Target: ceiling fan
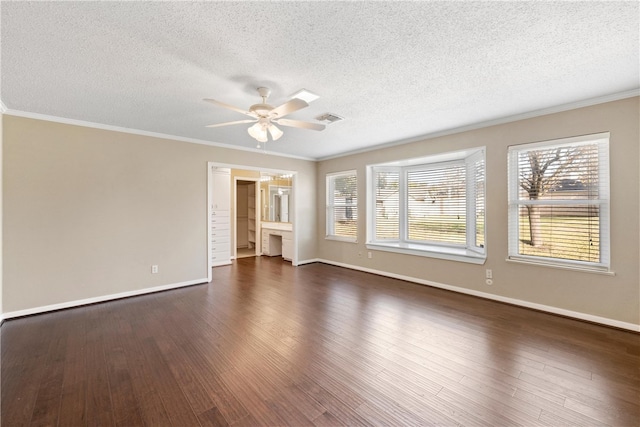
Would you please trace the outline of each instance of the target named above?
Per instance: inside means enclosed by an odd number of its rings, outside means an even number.
[[[284,133],[274,124],[292,127],[315,130],[320,131],[324,129],[325,125],[283,118],[284,116],[301,109],[308,107],[308,103],[302,99],[294,98],[278,107],[274,107],[266,103],[271,92],[269,88],[261,87],[256,89],[262,99],[262,103],[251,105],[248,111],[233,106],[213,99],[205,99],[203,100],[217,105],[243,114],[253,118],[242,120],[210,125],[205,126],[211,128],[232,125],[250,123],[256,123],[248,129],[248,134],[259,142],[267,143],[269,133],[274,141],[279,139]]]

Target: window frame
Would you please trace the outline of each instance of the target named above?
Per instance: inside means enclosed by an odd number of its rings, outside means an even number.
[[[475,186],[477,182],[475,172],[476,162],[481,161],[484,168],[482,183],[483,187],[484,206],[486,206],[486,147],[477,147],[470,149],[444,153],[428,156],[366,166],[366,222],[367,226],[366,247],[370,249],[478,264],[483,264],[486,259],[486,209],[483,219],[484,244],[480,247],[476,245],[477,227],[478,223],[476,219],[476,193]],[[465,202],[466,217],[465,228],[466,233],[464,244],[429,241],[408,240],[408,189],[407,180],[409,171],[435,169],[444,166],[455,166],[465,164],[465,183],[466,187]],[[376,235],[376,221],[377,177],[379,172],[393,172],[398,174],[398,239],[378,239]]]
[[[349,171],[344,171],[329,173],[326,174],[326,187],[325,212],[326,216],[325,227],[325,240],[335,240],[352,243],[357,243],[358,227],[357,213],[358,207],[357,201],[358,199],[358,178],[356,170],[347,170]],[[354,237],[340,236],[335,234],[335,208],[346,208],[348,207],[353,208],[356,213],[356,232]],[[349,176],[355,176],[356,184],[356,203],[335,203],[334,195],[335,181],[338,178]]]
[[[594,134],[508,146],[508,252],[507,261],[599,273],[611,274],[610,213],[610,161],[609,150],[610,132]],[[531,204],[565,206],[578,205],[598,206],[599,246],[600,262],[596,262],[520,254],[519,250],[520,208]],[[520,181],[519,176],[518,157],[520,153],[536,150],[585,145],[597,144],[598,150],[598,199],[582,199],[576,200],[566,199],[540,200],[528,201],[519,199]]]

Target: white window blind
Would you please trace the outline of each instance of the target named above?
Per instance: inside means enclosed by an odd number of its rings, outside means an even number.
[[[327,175],[327,191],[326,236],[330,238],[334,238],[347,241],[356,241],[357,237],[357,176],[355,171],[349,171]]]
[[[509,147],[509,257],[555,264],[567,264],[589,268],[606,268],[610,267],[609,240],[609,176],[608,133]]]
[[[466,171],[464,163],[439,165],[435,167],[424,167],[407,171],[407,219],[408,231],[407,240],[411,241],[432,242],[466,245],[466,215],[467,211],[466,184]]]
[[[376,184],[375,191],[375,238],[378,240],[399,240],[399,207],[400,203],[399,182],[399,172],[395,171],[377,171],[375,174],[375,180]]]

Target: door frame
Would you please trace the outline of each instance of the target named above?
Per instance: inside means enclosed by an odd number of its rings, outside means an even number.
[[[259,191],[260,187],[260,178],[248,177],[234,176],[233,181],[233,201],[234,211],[236,218],[234,221],[233,231],[234,235],[234,246],[231,259],[237,259],[237,242],[238,238],[237,229],[237,181],[250,181],[255,183],[254,194],[254,198],[256,202],[256,218],[254,219],[256,228],[256,239],[254,249],[255,255],[258,256],[261,254],[261,246],[259,251],[258,252],[259,244],[261,245],[261,240],[258,239],[258,233],[261,221],[260,215],[261,215],[258,209],[260,201],[260,195]]]
[[[290,174],[292,177],[292,188],[291,192],[292,200],[290,200],[290,217],[292,225],[293,251],[292,266],[298,266],[298,223],[297,219],[299,206],[298,208],[297,186],[298,172],[293,170],[275,169],[263,167],[257,167],[231,163],[226,163],[211,161],[207,161],[206,183],[207,193],[206,226],[207,232],[206,256],[208,269],[208,281],[212,281],[211,243],[211,223],[210,221],[212,209],[211,202],[212,204],[212,167],[218,167],[235,169],[250,170],[279,174]]]

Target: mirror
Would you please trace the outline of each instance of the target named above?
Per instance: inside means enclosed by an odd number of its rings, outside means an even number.
[[[292,174],[277,174],[261,172],[260,183],[261,220],[271,222],[290,222],[290,205],[292,178]]]

